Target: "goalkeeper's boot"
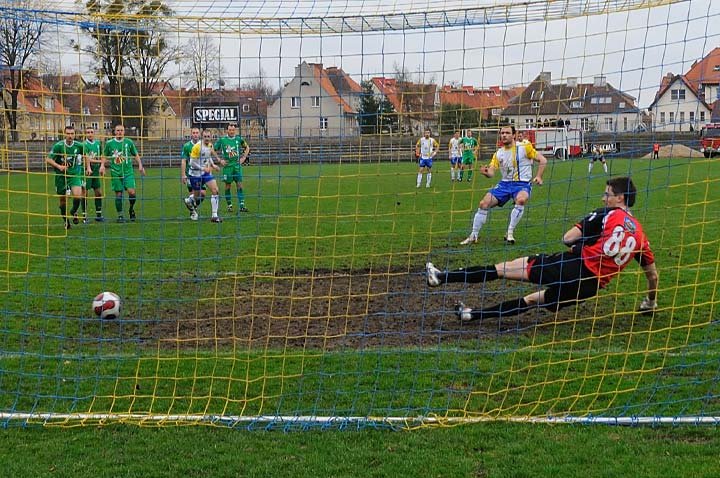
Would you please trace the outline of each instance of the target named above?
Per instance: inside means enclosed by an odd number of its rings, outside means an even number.
[[[509,245],[513,245],[515,244],[515,240],[514,236],[512,232],[508,232],[504,238],[505,242],[509,244]]]
[[[472,308],[468,307],[462,302],[458,302],[456,305],[455,313],[461,323],[465,323],[473,321],[472,312]]]
[[[428,286],[433,287],[438,287],[441,283],[440,277],[442,273],[439,269],[434,266],[432,262],[426,262],[426,278]]]

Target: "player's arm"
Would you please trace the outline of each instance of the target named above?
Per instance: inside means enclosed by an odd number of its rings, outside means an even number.
[[[248,143],[244,140],[244,148],[243,153],[239,160],[240,164],[244,164],[250,152],[250,148]]]
[[[494,154],[489,164],[480,167],[479,169],[480,173],[489,178],[491,178],[494,176],[495,172],[499,167],[499,163],[496,154]]]
[[[435,158],[434,157],[437,153],[439,150],[439,143],[437,140],[433,139],[433,150],[431,154],[431,158]]]
[[[647,282],[647,294],[640,307],[641,310],[651,310],[657,308],[657,291],[659,280],[659,276],[654,262],[652,263],[643,265],[642,268],[645,274]]]
[[[67,168],[67,166],[59,163],[55,161],[56,155],[55,149],[53,147],[53,149],[47,157],[46,156],[45,162],[49,165],[55,168],[60,171],[65,171]]]
[[[217,163],[221,163],[222,161],[218,155],[214,148],[211,151],[210,166],[210,170],[214,169],[219,171],[219,167],[214,160],[218,161],[217,162]]]
[[[452,144],[452,139],[451,139],[448,144],[448,155],[449,159],[452,159],[452,148],[453,142]]]
[[[599,239],[602,233],[603,223],[605,213],[605,209],[597,209],[585,217],[565,233],[562,240],[564,244],[571,248],[571,252],[580,253],[581,248],[586,244],[593,244]]]
[[[571,247],[579,241],[582,237],[582,230],[576,225],[575,225],[563,235],[562,241],[566,246]]]
[[[418,139],[417,143],[416,141],[415,152],[415,156],[418,157],[420,156],[420,139]]]
[[[542,153],[541,153],[534,148],[531,143],[526,143],[528,144],[524,144],[526,155],[529,158],[539,163],[536,176],[531,181],[539,185],[543,185],[543,181],[542,177],[545,170],[547,164],[547,160]]]
[[[187,184],[187,177],[186,173],[187,167],[187,160],[185,148],[183,148],[183,151],[181,157],[181,166],[180,164],[181,172],[181,180],[182,184]]]

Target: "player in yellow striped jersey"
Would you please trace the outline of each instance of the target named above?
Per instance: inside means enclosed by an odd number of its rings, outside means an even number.
[[[478,209],[474,216],[471,234],[460,243],[464,245],[477,242],[478,233],[486,221],[490,209],[497,206],[502,206],[512,198],[514,207],[510,214],[510,220],[505,240],[510,244],[515,244],[514,231],[524,212],[524,207],[530,197],[532,182],[542,186],[542,176],[548,161],[543,155],[535,150],[531,143],[516,142],[516,132],[514,126],[503,126],[500,131],[500,137],[503,147],[498,149],[489,164],[480,168],[480,172],[487,177],[493,177],[496,170],[500,170],[502,177],[499,183],[486,194],[480,202]],[[539,164],[537,174],[533,178],[532,164],[536,160]]]
[[[424,136],[417,141],[415,154],[419,159],[419,168],[417,178],[416,187],[420,188],[422,180],[422,174],[427,172],[426,179],[426,188],[430,187],[432,176],[431,170],[433,164],[433,160],[439,148],[439,144],[435,139],[430,136],[431,133],[429,129],[425,129]]]

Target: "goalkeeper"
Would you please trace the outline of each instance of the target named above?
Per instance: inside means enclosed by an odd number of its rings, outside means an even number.
[[[539,254],[493,265],[478,266],[452,271],[441,271],[428,261],[426,265],[426,278],[429,286],[434,287],[451,282],[482,283],[502,278],[533,283],[547,287],[521,298],[512,299],[490,307],[479,309],[467,308],[461,301],[457,306],[456,313],[462,322],[518,315],[531,309],[542,307],[555,311],[593,297],[627,266],[631,259],[637,260],[644,271],[647,281],[647,294],[640,307],[641,312],[652,312],[657,306],[656,300],[658,276],[653,253],[648,240],[639,221],[628,210],[635,204],[636,188],[629,177],[617,177],[607,181],[603,199],[604,207],[594,210],[563,235],[563,242],[570,247],[569,251],[552,254]]]

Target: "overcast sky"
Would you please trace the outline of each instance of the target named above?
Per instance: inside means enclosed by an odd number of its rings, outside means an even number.
[[[222,55],[226,83],[232,85],[253,79],[262,68],[273,85],[282,85],[292,78],[295,66],[303,60],[341,67],[358,81],[376,76],[392,76],[397,66],[412,72],[417,80],[445,84],[452,82],[484,87],[496,85],[507,87],[527,84],[542,71],[550,71],[555,82],[574,76],[588,83],[601,73],[614,86],[637,98],[639,106],[646,107],[652,101],[662,76],[668,72],[682,73],[719,44],[720,29],[711,26],[720,24],[720,0],[692,0],[672,2],[661,0],[570,0],[566,2],[508,1],[393,1],[358,0],[276,1],[176,0],[168,2],[181,20],[171,25],[173,40],[182,44],[194,35],[206,33],[214,38]],[[45,54],[62,60],[63,70],[87,70],[87,59],[67,53],[67,37],[83,38],[74,27],[58,27],[64,36]],[[610,13],[576,14],[648,4],[666,4],[650,8],[634,8]],[[57,2],[57,8],[68,11],[79,9],[71,0]],[[556,7],[569,5],[571,18],[562,18]]]

